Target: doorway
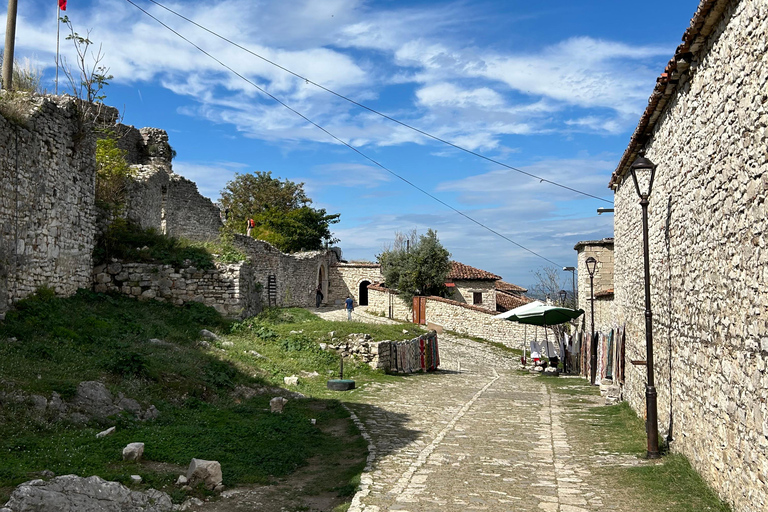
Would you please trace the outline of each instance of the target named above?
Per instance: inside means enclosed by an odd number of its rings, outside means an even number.
[[[368,306],[368,287],[372,282],[365,280],[360,283],[359,287],[359,291],[358,298],[359,296],[358,304],[361,306]]]

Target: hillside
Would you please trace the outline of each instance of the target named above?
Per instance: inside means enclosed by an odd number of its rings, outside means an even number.
[[[361,324],[326,322],[301,309],[265,311],[262,315],[242,322],[225,322],[213,309],[194,303],[180,308],[154,301],[139,302],[118,296],[81,291],[71,298],[56,298],[51,291],[43,290],[18,304],[0,324],[0,468],[0,503],[5,503],[14,487],[21,482],[54,474],[98,475],[140,490],[152,487],[168,492],[178,504],[188,496],[206,497],[212,493],[199,487],[187,493],[174,484],[193,458],[220,461],[225,486],[266,485],[302,472],[304,496],[339,506],[352,491],[366,459],[366,446],[343,407],[325,387],[325,380],[338,372],[339,356],[320,348],[319,342],[328,341],[332,330],[338,338],[361,329]],[[397,378],[347,360],[344,374],[353,375],[359,384]],[[374,339],[402,339],[413,335],[399,326],[364,326]],[[122,448],[132,442],[146,443],[143,462],[122,462]],[[103,385],[111,398],[92,408],[83,397],[87,387],[98,388]],[[283,414],[270,413],[269,400],[277,395],[289,398]],[[299,385],[282,390],[284,376],[299,375]],[[115,425],[115,434],[98,439],[95,434]],[[203,328],[216,333],[215,339],[200,336]],[[141,475],[142,484],[131,484],[130,475]]]

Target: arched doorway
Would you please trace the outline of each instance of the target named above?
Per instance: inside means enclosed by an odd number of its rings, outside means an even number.
[[[359,296],[358,304],[361,306],[368,306],[368,287],[372,282],[365,280],[360,283],[359,288],[359,293],[358,298]]]

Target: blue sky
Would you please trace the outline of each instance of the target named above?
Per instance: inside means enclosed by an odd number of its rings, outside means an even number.
[[[676,48],[699,0],[629,2],[620,0],[566,1],[302,0],[187,0],[162,3],[204,26],[317,83],[432,134],[507,164],[611,201],[613,196],[607,185],[659,75]],[[315,205],[342,216],[334,230],[347,259],[374,259],[399,231],[434,229],[455,260],[499,274],[506,280],[527,287],[534,282],[532,271],[551,264],[465,219],[333,140],[229,72],[124,0],[69,0],[67,13],[77,31],[103,46],[104,61],[115,77],[106,91],[106,102],[123,110],[125,124],[165,128],[177,154],[173,170],[197,182],[201,193],[213,199],[236,172],[272,171],[273,176],[303,182]],[[381,164],[462,212],[561,266],[576,264],[575,242],[612,236],[612,215],[596,216],[596,208],[611,204],[560,189],[429,139],[339,99],[204,32],[145,0],[133,1],[266,90]],[[56,34],[56,0],[20,1],[16,46],[18,59],[27,58],[44,73],[48,91],[54,90]],[[62,37],[62,53],[72,58],[70,43]],[[60,78],[59,91],[67,91]]]

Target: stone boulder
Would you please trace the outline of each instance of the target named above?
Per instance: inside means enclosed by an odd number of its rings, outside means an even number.
[[[209,461],[193,458],[187,471],[186,477],[188,481],[188,485],[193,487],[201,483],[208,489],[212,490],[221,485],[223,480],[221,466],[218,461]]]
[[[120,483],[106,481],[96,476],[84,478],[72,474],[54,478],[50,481],[34,480],[21,484],[14,490],[5,506],[10,512],[123,512],[127,511],[138,512],[170,512],[175,508],[168,494],[152,489],[145,492],[132,491]]]
[[[140,442],[138,442],[128,444],[123,450],[122,455],[124,461],[140,461],[143,456],[145,444]]]
[[[95,381],[84,381],[79,384],[71,405],[89,418],[104,419],[110,416],[120,413],[122,409],[114,404],[112,395],[103,383]]]
[[[288,399],[281,397],[275,397],[270,400],[270,407],[272,413],[282,413],[285,405],[288,401]]]

